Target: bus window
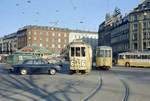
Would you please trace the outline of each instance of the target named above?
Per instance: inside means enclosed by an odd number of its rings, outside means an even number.
[[[86,54],[85,47],[81,47],[81,53],[84,58],[85,56],[85,52]]]
[[[71,47],[71,56],[75,56],[74,52],[75,54],[74,50],[74,47]]]
[[[76,56],[79,57],[80,57],[80,47],[76,47]]]
[[[148,59],[150,59],[150,55],[148,55]]]
[[[119,55],[119,59],[125,59],[125,55]]]
[[[147,59],[147,55],[142,55],[142,59]]]
[[[130,55],[126,55],[126,59],[130,59]]]
[[[141,55],[138,55],[137,59],[141,59]]]

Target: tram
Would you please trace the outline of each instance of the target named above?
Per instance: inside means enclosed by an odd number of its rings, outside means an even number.
[[[80,73],[78,72],[82,73],[86,73],[86,74],[90,73],[92,65],[92,50],[91,46],[86,43],[85,43],[81,40],[76,40],[70,44],[69,49],[69,54],[70,68],[70,72],[71,74],[76,73]]]
[[[99,69],[103,69],[110,70],[108,69],[112,68],[112,48],[108,46],[101,46],[97,48],[96,53],[96,69],[101,68]]]

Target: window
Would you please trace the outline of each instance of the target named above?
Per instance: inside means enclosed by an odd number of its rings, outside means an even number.
[[[143,49],[146,49],[146,42],[144,42],[143,45]]]
[[[100,57],[104,57],[104,50],[100,50]]]
[[[144,14],[143,19],[146,19],[148,17],[145,15]]]
[[[109,50],[105,50],[105,57],[111,57],[111,51]]]
[[[36,37],[34,37],[34,40],[36,40]]]
[[[61,48],[61,45],[59,43],[58,48]]]
[[[134,43],[134,50],[137,50],[137,43]]]
[[[34,62],[31,60],[26,60],[22,63],[25,64],[32,64]]]
[[[45,62],[41,60],[35,60],[34,59],[33,64],[45,64]]]
[[[64,37],[68,36],[66,35],[68,34],[64,33]]]
[[[52,48],[56,47],[55,46],[55,44],[52,44]]]
[[[133,40],[137,40],[137,33],[134,33],[133,38]]]
[[[34,34],[35,35],[38,33],[35,31]]]
[[[53,31],[52,36],[55,36],[55,33]]]
[[[61,41],[60,37],[58,40],[59,44]]]
[[[61,33],[58,33],[59,38],[61,35]]]
[[[138,15],[134,15],[134,16],[133,20],[136,21],[138,20]]]
[[[138,24],[133,24],[133,30],[137,30],[138,28]]]
[[[71,56],[75,56],[75,52],[74,47],[71,47]]]
[[[146,37],[146,32],[144,32],[143,34],[143,38],[145,41]]]
[[[85,57],[86,53],[85,47],[81,47],[81,56]]]
[[[146,22],[143,22],[143,29],[146,29]]]
[[[79,57],[80,55],[80,47],[76,47],[76,56]]]
[[[30,34],[28,35],[31,35],[31,31],[27,32]]]

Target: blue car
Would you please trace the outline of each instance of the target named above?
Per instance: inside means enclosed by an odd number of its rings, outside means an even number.
[[[14,68],[14,71],[18,72],[22,75],[31,74],[29,73],[38,72],[46,72],[50,74],[51,75],[55,75],[57,70],[58,72],[61,68],[62,67],[57,64],[51,64],[47,62],[42,60],[43,59],[28,59],[26,60],[21,64],[11,66]]]

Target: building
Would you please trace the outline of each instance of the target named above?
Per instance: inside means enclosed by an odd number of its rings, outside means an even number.
[[[47,49],[53,53],[54,54],[60,54],[63,49],[69,44],[69,33],[68,29],[60,28],[55,28],[44,26],[26,26],[24,27],[19,29],[17,33],[17,38],[18,42],[17,43],[18,49],[20,49],[26,46],[39,45],[37,46],[43,47]]]
[[[130,20],[129,18],[130,24],[130,50],[137,50],[142,51],[147,50],[147,49],[150,45],[150,0],[144,0],[134,8],[133,9],[130,13]]]
[[[2,54],[3,50],[3,38],[4,37],[0,38],[0,54]]]
[[[142,0],[142,2],[136,6],[136,7],[123,17],[122,16],[120,11],[117,7],[115,10],[113,15],[107,14],[106,13],[106,18],[104,22],[100,24],[98,33],[99,37],[98,41],[98,45],[101,46],[103,45],[110,46],[113,48],[113,55],[116,56],[117,56],[118,53],[128,51],[142,51],[147,50],[147,49],[150,45],[150,0]]]
[[[85,31],[77,30],[70,30],[69,37],[69,43],[70,43],[77,39],[81,39],[82,40],[86,43],[87,43],[92,46],[93,53],[95,56],[97,45],[98,47],[98,33],[96,32]]]
[[[13,34],[5,35],[3,38],[2,51],[3,54],[11,54],[17,50],[17,36],[16,38],[17,33],[11,33]]]

